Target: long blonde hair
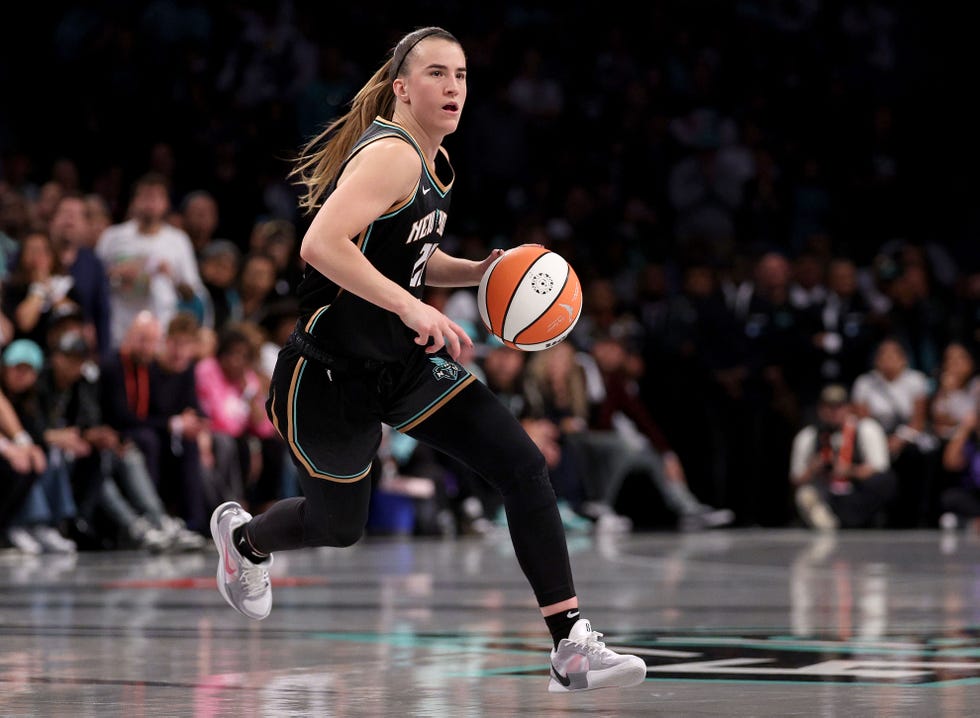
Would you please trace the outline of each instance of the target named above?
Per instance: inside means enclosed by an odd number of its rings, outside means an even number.
[[[335,179],[348,155],[361,135],[378,116],[391,120],[395,107],[395,97],[392,87],[393,80],[409,71],[405,60],[418,43],[431,36],[460,43],[451,33],[439,27],[432,26],[418,29],[404,36],[394,47],[389,58],[357,93],[350,104],[350,108],[346,113],[330,122],[322,131],[303,146],[288,176],[307,189],[300,198],[299,207],[309,213],[316,209],[331,183]]]

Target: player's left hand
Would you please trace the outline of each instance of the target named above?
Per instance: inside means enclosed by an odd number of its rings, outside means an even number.
[[[497,249],[493,249],[488,256],[477,265],[478,273],[478,279],[481,279],[491,264],[504,254],[505,250],[499,248]]]

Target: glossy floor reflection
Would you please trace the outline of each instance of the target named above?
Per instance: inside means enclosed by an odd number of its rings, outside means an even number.
[[[571,537],[572,560],[585,613],[612,646],[628,647],[648,662],[648,681],[634,689],[565,695],[547,693],[549,641],[506,538],[431,540],[366,539],[351,549],[279,553],[273,571],[275,603],[271,617],[257,624],[241,617],[223,603],[214,587],[212,554],[151,557],[135,553],[83,554],[73,560],[0,553],[0,716],[430,716],[969,716],[980,708],[980,537],[929,532],[860,532],[821,537],[805,531],[735,530],[701,534],[641,534],[611,538]]]

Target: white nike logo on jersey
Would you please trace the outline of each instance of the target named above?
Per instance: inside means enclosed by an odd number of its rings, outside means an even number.
[[[422,189],[422,191],[423,195],[427,194],[431,189],[431,187],[427,187],[423,186]]]

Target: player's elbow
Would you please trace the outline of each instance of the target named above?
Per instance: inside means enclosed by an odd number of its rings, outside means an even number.
[[[301,244],[299,253],[302,260],[308,264],[315,266],[317,265],[317,254],[314,243],[304,240]]]

